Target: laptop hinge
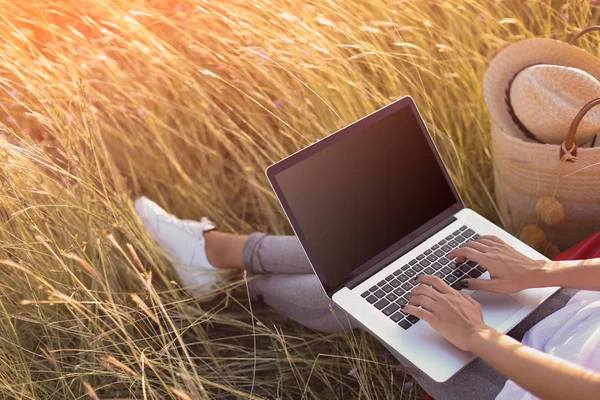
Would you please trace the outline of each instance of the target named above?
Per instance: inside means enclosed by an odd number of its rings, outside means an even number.
[[[457,220],[453,215],[443,220],[417,237],[412,241],[370,268],[366,271],[347,282],[344,286],[352,289],[395,261],[416,247],[447,226]]]

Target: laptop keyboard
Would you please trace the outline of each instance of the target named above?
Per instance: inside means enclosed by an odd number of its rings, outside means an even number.
[[[449,235],[373,286],[368,290],[361,294],[363,298],[404,329],[408,329],[419,321],[417,317],[401,311],[401,307],[408,303],[408,297],[413,288],[419,284],[415,281],[417,274],[425,274],[438,276],[456,290],[461,290],[460,281],[467,278],[477,278],[487,270],[474,262],[466,259],[463,263],[455,262],[446,257],[448,253],[472,240],[478,239],[480,235],[466,226],[462,226]]]

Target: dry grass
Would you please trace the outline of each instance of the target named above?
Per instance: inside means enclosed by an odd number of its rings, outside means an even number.
[[[262,173],[266,165],[403,95],[411,94],[420,107],[467,204],[483,214],[498,221],[491,192],[488,119],[482,97],[482,76],[491,57],[510,42],[538,34],[562,39],[597,20],[597,9],[588,2],[472,0],[425,1],[229,0],[218,1],[114,0],[0,0],[0,110],[1,128],[0,261],[0,398],[113,398],[190,399],[203,398],[421,398],[419,388],[401,390],[410,377],[396,370],[392,361],[380,358],[381,346],[362,332],[333,335],[310,331],[264,309],[254,310],[244,297],[227,292],[211,303],[200,305],[179,289],[167,261],[141,230],[130,205],[133,198],[144,193],[183,217],[211,216],[226,231],[290,232]],[[358,369],[355,379],[346,375],[352,367]]]

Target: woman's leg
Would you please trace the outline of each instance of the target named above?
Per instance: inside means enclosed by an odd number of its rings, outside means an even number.
[[[313,271],[297,238],[293,236],[271,236],[258,233],[254,233],[248,237],[244,246],[242,255],[243,265],[250,275],[259,275],[251,278],[248,283],[251,298],[263,302],[283,314],[312,329],[328,332],[337,332],[358,327],[357,323],[346,313],[334,305],[327,296]]]

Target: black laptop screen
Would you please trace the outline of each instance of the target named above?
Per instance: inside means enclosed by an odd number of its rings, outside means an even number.
[[[273,179],[280,198],[313,265],[327,291],[339,286],[356,270],[458,202],[432,147],[418,117],[409,104],[382,118],[377,118],[377,112],[356,124],[325,139],[330,142],[320,150],[274,175]]]

